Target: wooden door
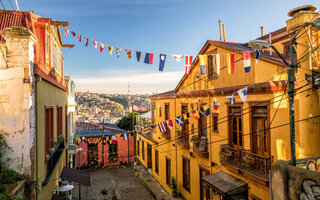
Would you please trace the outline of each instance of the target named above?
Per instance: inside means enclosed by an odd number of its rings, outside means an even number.
[[[150,144],[147,144],[147,168],[151,168],[152,170],[152,148]]]
[[[229,142],[230,146],[234,147],[239,149],[243,147],[243,142],[242,125],[242,120],[241,116],[232,116],[229,121],[229,131],[230,137]]]
[[[209,170],[205,169],[200,167],[200,200],[210,200],[210,190],[209,186],[202,181],[201,182],[201,178],[206,176],[210,174]]]
[[[89,145],[88,146],[88,154],[87,152],[88,158],[88,166],[98,166],[98,148],[97,144],[91,144]]]

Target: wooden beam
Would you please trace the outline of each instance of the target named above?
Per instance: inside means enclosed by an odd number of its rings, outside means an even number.
[[[72,44],[63,44],[60,46],[65,47],[72,48],[76,45]]]
[[[69,24],[69,22],[59,21],[54,21],[52,20],[50,21],[51,25],[55,25],[68,26]]]

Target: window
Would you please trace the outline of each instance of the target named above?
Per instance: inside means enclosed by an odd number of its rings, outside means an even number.
[[[188,191],[190,191],[190,159],[183,157],[182,156],[183,164],[183,187]]]
[[[161,117],[161,107],[159,107],[159,117]]]
[[[213,127],[212,125],[213,129],[213,132],[216,132],[217,134],[218,130],[218,114],[212,114],[212,123]]]
[[[198,127],[198,131],[199,137],[205,136],[206,138],[207,132],[207,117],[203,114],[204,112],[204,110],[201,106],[200,109],[201,112],[199,112]]]
[[[68,106],[65,106],[65,142],[68,142]]]
[[[109,144],[109,161],[117,161],[118,159],[118,144]]]
[[[184,115],[183,118],[183,122],[182,129],[182,133],[187,133],[188,131],[188,126],[189,122],[187,118],[186,120]],[[188,113],[188,106],[186,105],[182,105],[181,108],[181,115]]]
[[[54,68],[56,72],[60,75],[61,75],[61,71],[62,71],[61,67],[62,61],[61,49],[58,38],[57,37],[56,32],[56,28],[52,27],[51,30],[51,68]]]
[[[210,175],[210,171],[209,170],[202,167],[200,167],[200,199],[202,200],[206,200],[210,199],[210,187],[202,181],[201,182],[201,178],[206,176]]]
[[[62,135],[63,131],[62,133],[62,107],[60,106],[58,107],[57,108],[57,136]]]
[[[270,155],[270,138],[268,114],[269,109],[267,105],[263,106],[252,106],[251,108],[251,112],[252,132],[251,140],[252,146],[252,151],[257,154],[264,155]]]
[[[159,176],[159,151],[155,149],[155,171]]]
[[[140,141],[137,141],[137,155],[140,155]]]
[[[166,181],[167,185],[169,185],[170,187],[171,183],[171,159],[167,157],[166,158]]]
[[[145,156],[144,145],[144,141],[142,141],[142,159],[145,160]]]
[[[230,146],[235,148],[239,148],[243,147],[243,143],[242,126],[241,107],[242,106],[229,106],[228,110],[229,114],[229,138],[229,144]]]
[[[165,120],[169,120],[170,118],[170,105],[169,104],[165,104]],[[170,134],[170,130],[168,126],[167,125],[166,123],[166,131],[167,129],[166,134]]]
[[[151,115],[151,120],[152,122],[150,123],[155,124],[155,105],[151,105],[151,112],[152,110]]]
[[[53,131],[54,117],[53,112],[54,114],[54,108],[52,107],[46,107],[45,110],[45,149],[46,153],[48,153],[50,152],[51,144],[51,140],[53,140]]]

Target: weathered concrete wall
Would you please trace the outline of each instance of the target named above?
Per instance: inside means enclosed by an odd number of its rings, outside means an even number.
[[[29,30],[19,27],[21,28],[7,28],[2,31],[2,34],[6,41],[5,44],[6,51],[0,51],[1,64],[6,63],[7,67],[2,67],[0,70],[0,134],[4,135],[10,149],[7,150],[3,161],[11,168],[28,176],[32,175],[33,161],[33,153],[35,120],[33,90],[33,57],[35,38]],[[2,52],[6,52],[6,56],[2,56]]]
[[[291,166],[285,161],[278,161],[272,168],[271,172],[272,194],[274,200],[294,200],[298,199],[303,200],[320,199],[320,173],[316,172]]]

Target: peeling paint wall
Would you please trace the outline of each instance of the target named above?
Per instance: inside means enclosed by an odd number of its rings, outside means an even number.
[[[0,75],[0,134],[4,135],[7,143],[10,148],[6,152],[3,159],[7,166],[27,176],[32,176],[33,161],[33,154],[35,122],[34,101],[33,80],[33,65],[34,39],[32,39],[33,35],[27,30],[19,29],[19,37],[17,34],[17,29],[10,28],[2,31],[2,34],[6,40],[5,45],[0,47],[2,51],[0,53],[1,62]],[[2,52],[6,52],[5,56]]]

